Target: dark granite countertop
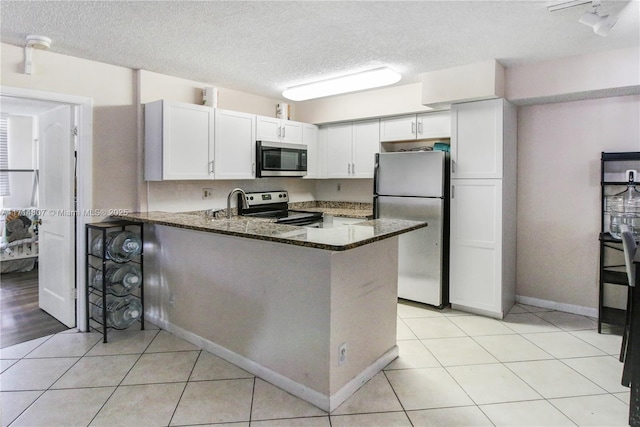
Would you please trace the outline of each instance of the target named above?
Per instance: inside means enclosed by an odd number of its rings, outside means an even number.
[[[427,226],[426,222],[405,220],[385,219],[370,220],[351,225],[346,225],[329,228],[309,228],[296,226],[277,224],[272,220],[268,219],[234,216],[230,219],[222,218],[210,219],[201,212],[175,213],[155,211],[156,212],[139,212],[120,216],[116,218],[129,221],[168,226],[193,230],[282,243],[327,250],[340,251],[351,249]]]

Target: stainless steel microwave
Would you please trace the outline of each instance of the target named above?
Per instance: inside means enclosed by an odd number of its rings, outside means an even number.
[[[257,141],[256,146],[256,177],[304,177],[307,173],[307,145],[266,141]]]

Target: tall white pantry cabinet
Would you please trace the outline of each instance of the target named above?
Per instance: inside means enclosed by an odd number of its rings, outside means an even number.
[[[502,319],[515,303],[516,256],[517,126],[516,108],[503,99],[494,99],[453,105],[451,111],[452,128],[451,145],[450,258],[450,299],[452,307]]]

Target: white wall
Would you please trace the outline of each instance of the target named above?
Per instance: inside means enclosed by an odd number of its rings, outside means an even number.
[[[373,179],[327,179],[317,181],[316,186],[315,199],[322,201],[344,201],[349,202],[372,203],[373,195]]]
[[[567,304],[596,308],[598,299],[598,237],[600,225],[600,156],[602,151],[640,151],[640,96],[619,97],[520,107],[518,117],[518,204],[517,233],[517,294]]]
[[[8,116],[8,165],[9,169],[33,169],[32,149],[34,137],[33,129],[34,119],[28,116]],[[0,207],[5,208],[26,208],[31,206],[31,198],[33,186],[33,173],[27,172],[9,172],[10,188],[10,196],[0,197]]]
[[[137,166],[136,139],[136,111],[133,86],[133,70],[45,51],[34,51],[34,75],[24,75],[24,48],[3,43],[0,44],[1,66],[0,82],[4,86],[24,88],[93,98],[93,207],[97,209],[136,209],[138,196],[136,186]]]
[[[422,105],[422,83],[414,83],[393,87],[319,99],[295,103],[296,120],[317,124],[344,121],[409,113],[431,111],[431,108]]]
[[[636,94],[640,94],[640,47],[635,47],[587,55],[569,57],[512,67],[506,70],[506,97],[519,105],[573,100]]]

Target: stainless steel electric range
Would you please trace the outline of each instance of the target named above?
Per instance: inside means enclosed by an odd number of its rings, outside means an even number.
[[[251,216],[263,218],[275,218],[277,223],[301,226],[319,226],[322,222],[323,213],[298,210],[293,210],[288,208],[289,196],[286,190],[278,191],[254,192],[246,192],[246,197],[247,207],[243,207],[241,201],[242,194],[238,194],[238,215]]]

